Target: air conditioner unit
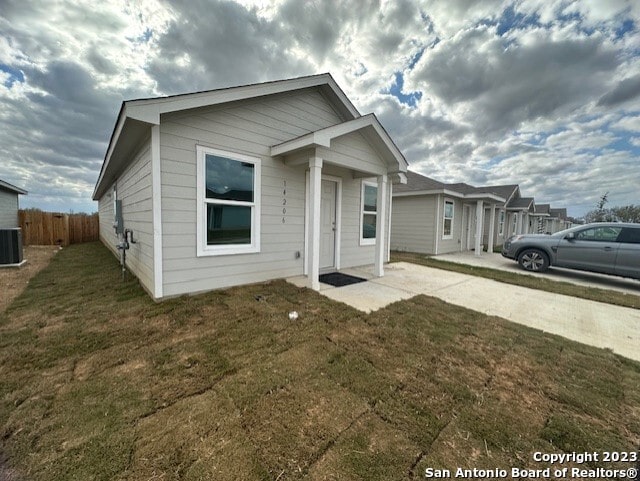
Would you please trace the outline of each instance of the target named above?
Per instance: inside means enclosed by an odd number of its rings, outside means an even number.
[[[8,229],[0,229],[0,265],[17,264],[21,264],[23,261],[22,233],[20,228],[12,228]]]

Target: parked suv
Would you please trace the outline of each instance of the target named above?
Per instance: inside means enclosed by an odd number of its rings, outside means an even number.
[[[509,238],[503,245],[502,255],[517,261],[522,268],[529,271],[544,272],[551,266],[582,270],[640,279],[640,224],[630,223],[594,223],[574,227],[551,235],[537,234],[516,235]]]

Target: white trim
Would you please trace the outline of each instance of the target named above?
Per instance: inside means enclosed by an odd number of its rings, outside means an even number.
[[[482,200],[479,200],[476,205],[476,228],[475,235],[474,250],[475,256],[481,256],[483,248],[482,239],[484,228],[484,204]]]
[[[309,208],[310,217],[308,237],[304,242],[309,244],[308,271],[307,277],[308,285],[311,289],[318,291],[320,289],[319,276],[319,265],[320,226],[321,198],[321,186],[323,159],[319,157],[311,157],[309,160],[309,197],[310,201]]]
[[[361,182],[360,209],[359,210],[359,245],[362,246],[376,245],[376,240],[379,234],[377,231],[378,219],[378,214],[380,210],[380,206],[376,205],[376,238],[363,238],[363,220],[365,212],[364,209],[364,197],[365,185],[376,187],[376,204],[378,200],[377,190],[378,186],[377,181],[367,180],[362,179]],[[368,215],[374,214],[373,212],[367,211]]]
[[[388,204],[389,206],[387,234],[387,253],[386,262],[390,262],[391,242],[391,234],[392,212],[392,203],[393,187],[393,183],[389,177],[388,187],[389,191],[388,192]],[[405,177],[405,184],[406,182],[406,175]]]
[[[442,225],[443,226],[442,233],[442,240],[449,240],[453,239],[454,224],[455,214],[455,203],[454,199],[449,198],[445,197],[443,200]],[[446,210],[446,204],[449,203],[453,206],[452,207],[451,226],[450,235],[445,234],[445,230]]]
[[[334,265],[335,269],[340,269],[341,263],[341,228],[342,218],[341,214],[342,210],[342,185],[343,179],[340,177],[322,174],[321,179],[337,183],[336,184],[336,200],[335,204],[336,212],[336,217],[334,255]]]
[[[308,255],[309,233],[310,225],[309,227],[310,204],[310,183],[309,174],[310,172],[308,168],[305,172],[305,206],[304,229],[304,254],[303,271],[303,275],[308,276]]]
[[[439,248],[440,232],[439,225],[440,227],[440,221],[439,223],[440,215],[441,197],[439,194],[436,198],[436,220],[435,225],[436,229],[435,236],[435,244],[434,255],[438,255]]]
[[[507,221],[506,214],[506,210],[502,209],[499,209],[498,218],[498,236],[503,237],[504,237],[504,230],[505,224]],[[502,215],[502,221],[500,220]]]
[[[196,145],[197,170],[196,174],[197,190],[197,204],[196,208],[197,220],[196,224],[197,238],[197,257],[258,253],[260,252],[261,198],[261,159],[259,158],[233,152],[216,149],[200,145]],[[212,154],[240,162],[246,162],[254,164],[254,199],[253,203],[236,201],[214,202],[222,204],[252,206],[251,221],[251,243],[246,245],[207,245],[205,238],[206,233],[205,228],[207,222],[206,217],[207,213],[205,207],[205,182],[206,178],[205,165],[206,154]]]
[[[163,297],[163,249],[162,220],[161,171],[160,138],[160,129],[158,124],[151,127],[151,159],[152,181],[152,209],[153,241],[153,262],[154,296],[157,300]]]
[[[385,233],[387,216],[386,206],[387,202],[387,175],[382,175],[377,177],[376,225],[376,239],[374,265],[374,275],[381,278],[384,274],[384,255],[386,250],[385,245],[385,241],[386,237]]]

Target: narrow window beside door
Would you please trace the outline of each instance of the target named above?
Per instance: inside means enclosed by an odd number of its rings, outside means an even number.
[[[454,210],[454,202],[450,200],[445,199],[444,203],[443,224],[443,239],[452,239],[453,235],[452,230],[453,230]]]
[[[377,205],[377,184],[372,182],[364,181],[362,182],[361,201],[361,232],[360,245],[374,245],[376,240]]]

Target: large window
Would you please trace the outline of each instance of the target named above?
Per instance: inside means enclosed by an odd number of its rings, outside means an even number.
[[[442,239],[452,239],[453,237],[454,206],[454,201],[446,199],[444,201],[443,226],[443,232]]]
[[[260,159],[198,146],[197,150],[198,250],[200,256],[259,252],[259,237],[260,215],[259,211],[260,193]]]
[[[499,235],[502,236],[504,235],[505,214],[505,213],[506,212],[501,210],[499,213]]]
[[[366,181],[362,181],[361,202],[361,234],[360,245],[371,245],[375,244],[376,234],[377,212],[377,185],[378,184]]]

